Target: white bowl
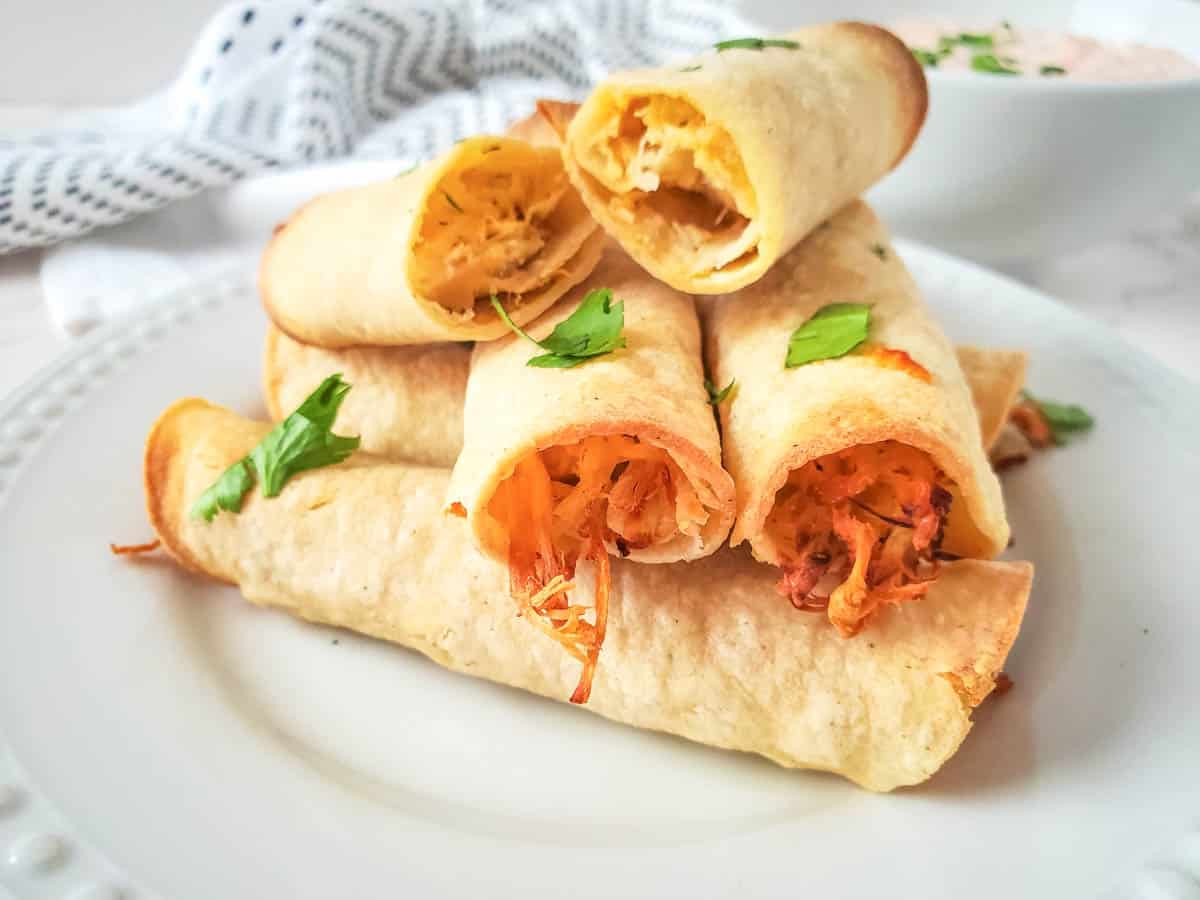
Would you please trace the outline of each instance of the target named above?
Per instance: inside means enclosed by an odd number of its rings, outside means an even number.
[[[1136,83],[1086,83],[1047,78],[1005,77],[927,69],[931,106],[922,134],[907,159],[867,196],[895,231],[981,261],[1011,267],[1067,252],[1115,235],[1181,205],[1200,184],[1200,78]],[[1171,48],[1200,61],[1200,3],[1189,0],[993,0],[908,2],[814,0],[788,7],[766,0],[743,0],[742,11],[774,30],[834,18],[858,18],[883,24],[917,16],[946,17],[969,23],[1000,22],[1065,31],[1115,42],[1135,42]]]

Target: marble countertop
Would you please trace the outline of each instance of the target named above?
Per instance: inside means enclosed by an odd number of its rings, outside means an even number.
[[[1024,280],[1107,325],[1169,367],[1197,382],[1200,395],[1200,195],[1195,195],[1183,210],[1159,221],[1133,226],[1122,239],[1043,263],[1022,274]],[[38,278],[40,252],[32,251],[0,257],[0,396],[6,395],[69,346],[70,339],[55,331],[45,311]],[[0,107],[0,131],[42,125],[64,112],[56,107]]]

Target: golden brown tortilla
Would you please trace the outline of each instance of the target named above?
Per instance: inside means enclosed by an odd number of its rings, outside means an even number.
[[[957,749],[971,727],[970,712],[990,691],[1019,629],[1032,577],[1029,564],[967,561],[948,565],[924,602],[886,610],[867,626],[861,640],[843,641],[821,617],[797,613],[775,596],[773,573],[737,552],[725,550],[699,563],[652,566],[615,562],[609,637],[589,708],[618,722],[672,733],[713,746],[761,754],[784,766],[833,771],[870,790],[885,791],[927,780]],[[361,453],[340,466],[311,471],[294,478],[275,500],[249,495],[240,514],[220,513],[211,524],[188,517],[189,507],[228,465],[248,452],[269,428],[194,398],[177,403],[164,413],[147,438],[144,481],[150,519],[168,551],[185,567],[234,584],[254,603],[278,607],[310,621],[340,626],[416,649],[445,667],[552,697],[564,697],[576,674],[571,662],[514,616],[503,568],[474,552],[463,522],[439,514],[447,486],[445,473],[382,462]]]
[[[464,140],[438,159],[388,181],[328,193],[305,205],[277,230],[265,252],[260,269],[260,289],[267,312],[279,329],[301,342],[332,348],[366,345],[393,346],[445,341],[491,340],[508,331],[487,300],[496,293],[517,323],[529,323],[590,272],[602,252],[603,236],[565,176],[558,149],[506,137],[485,136]]]
[[[723,294],[753,283],[812,229],[895,167],[908,151],[923,123],[928,100],[923,69],[900,39],[876,25],[840,22],[803,29],[780,37],[799,46],[715,50],[684,63],[611,75],[594,90],[569,127],[564,154],[569,175],[597,220],[648,271],[679,290],[700,294]]]
[[[956,349],[959,363],[970,389],[979,418],[984,449],[989,451],[995,445],[1025,382],[1029,355],[1020,351],[1003,351],[960,344]]]

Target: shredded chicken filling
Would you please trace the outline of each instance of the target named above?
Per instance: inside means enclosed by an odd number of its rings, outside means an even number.
[[[753,259],[758,238],[756,223],[757,202],[731,136],[687,102],[677,98],[658,95],[634,99],[613,110],[610,119],[579,158],[581,166],[607,192],[609,209],[615,218],[638,227],[629,237],[649,244],[652,252],[682,252],[698,272],[719,270]]]
[[[938,551],[952,496],[946,476],[923,452],[893,441],[858,446],[820,458],[790,473],[765,524],[783,558],[780,590],[799,609],[824,611],[845,638],[856,634],[875,611],[885,604],[903,602],[924,596],[938,572]]]
[[[472,163],[448,172],[429,195],[414,250],[412,276],[417,292],[453,312],[468,314],[488,308],[488,300],[494,293],[509,306],[519,304],[521,295],[542,287],[559,275],[593,230],[585,211],[571,186],[553,149],[519,150],[499,143],[495,151],[481,153]]]
[[[612,545],[622,557],[635,550],[668,543],[680,535],[698,536],[718,502],[705,485],[694,485],[665,450],[626,435],[589,437],[577,443],[551,447],[525,457],[497,490],[488,511],[507,531],[510,590],[525,618],[583,664],[581,677],[571,699],[575,704],[587,702],[606,629],[610,583],[608,547]],[[596,565],[594,607],[570,602],[576,564],[581,559],[591,559]]]

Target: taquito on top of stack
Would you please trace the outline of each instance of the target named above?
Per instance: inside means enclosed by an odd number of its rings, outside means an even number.
[[[684,62],[612,75],[595,88],[570,125],[564,150],[568,173],[598,222],[648,271],[677,289],[698,294],[724,294],[753,283],[820,222],[876,182],[905,156],[921,128],[928,104],[924,71],[903,42],[882,28],[854,21],[808,27],[758,45],[750,38]]]

